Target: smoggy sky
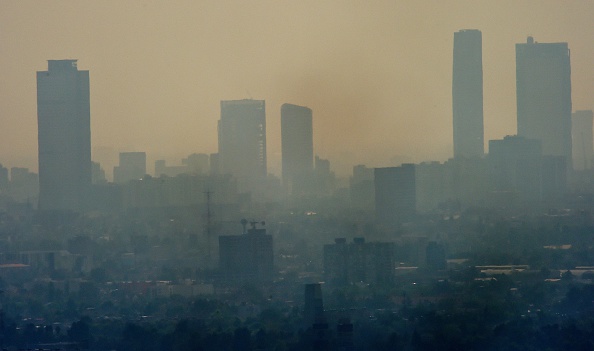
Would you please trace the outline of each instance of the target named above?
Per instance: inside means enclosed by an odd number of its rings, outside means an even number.
[[[238,1],[135,1],[131,0],[59,1],[0,0],[0,162],[7,166],[25,166],[37,171],[36,71],[47,70],[47,59],[78,59],[79,70],[90,70],[92,147],[94,160],[102,162],[109,176],[119,151],[147,151],[149,173],[153,172],[154,159],[166,159],[169,164],[180,164],[181,158],[195,152],[217,152],[217,123],[220,113],[220,100],[251,98],[266,100],[269,172],[280,174],[280,106],[286,102],[308,106],[314,111],[314,153],[331,160],[333,170],[346,174],[352,165],[389,166],[398,161],[445,160],[453,155],[451,93],[453,32],[474,27],[483,32],[484,110],[485,141],[516,133],[515,80],[515,46],[531,34],[538,42],[568,42],[571,50],[573,110],[594,108],[594,0],[520,0],[376,1],[262,0]]]

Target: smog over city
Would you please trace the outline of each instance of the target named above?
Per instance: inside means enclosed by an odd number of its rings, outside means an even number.
[[[594,1],[462,1],[230,1],[146,1],[0,0],[0,331],[0,349],[83,350],[587,350],[594,348],[594,27]]]

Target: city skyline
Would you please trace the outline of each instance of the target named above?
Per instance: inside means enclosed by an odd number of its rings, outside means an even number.
[[[395,159],[407,159],[412,162],[447,159],[453,155],[451,117],[452,33],[465,28],[478,28],[483,34],[484,105],[485,141],[516,133],[514,45],[531,35],[543,42],[568,42],[571,51],[573,110],[591,110],[594,50],[589,39],[594,31],[588,23],[594,4],[581,2],[568,5],[550,1],[473,6],[469,1],[454,1],[445,5],[422,2],[415,4],[390,3],[362,4],[274,3],[263,1],[247,4],[203,2],[200,6],[188,2],[172,6],[159,3],[129,2],[124,5],[113,2],[84,5],[66,1],[50,5],[31,2],[3,2],[0,6],[0,36],[7,54],[0,57],[0,69],[5,82],[0,89],[0,115],[5,124],[0,139],[0,160],[7,166],[25,166],[37,172],[34,71],[41,70],[47,59],[76,58],[91,74],[91,107],[93,159],[102,163],[108,173],[122,151],[146,151],[149,165],[157,159],[177,160],[194,152],[216,153],[218,108],[221,100],[250,98],[267,100],[268,168],[272,174],[281,175],[280,106],[287,102],[309,107],[317,113],[313,128],[316,153],[332,162],[332,168],[342,175],[361,162],[373,167],[392,166]]]

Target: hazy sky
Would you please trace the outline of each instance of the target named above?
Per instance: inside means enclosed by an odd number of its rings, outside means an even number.
[[[90,70],[92,145],[94,159],[104,163],[109,174],[119,151],[147,151],[149,173],[154,172],[153,160],[163,158],[173,165],[192,152],[216,152],[220,100],[251,98],[266,100],[269,171],[280,174],[280,106],[286,102],[308,106],[314,111],[314,153],[331,160],[333,168],[344,174],[353,164],[364,163],[370,166],[389,166],[394,156],[409,157],[411,161],[444,160],[452,156],[451,88],[453,32],[472,27],[483,32],[485,141],[516,133],[515,80],[515,43],[524,42],[529,34],[541,42],[568,42],[571,50],[573,109],[594,109],[594,0],[572,0],[364,1],[274,0],[226,1],[120,1],[46,1],[0,0],[0,162],[7,166],[25,166],[37,171],[36,71],[47,70],[47,59],[78,59],[79,70]]]

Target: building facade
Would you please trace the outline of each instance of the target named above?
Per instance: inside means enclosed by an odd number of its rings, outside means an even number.
[[[313,139],[312,110],[306,107],[290,104],[283,104],[281,108],[281,133],[282,155],[282,173],[283,185],[290,195],[304,193],[311,182],[313,171]]]
[[[416,187],[415,164],[404,164],[398,167],[374,168],[374,174],[375,196],[375,206],[376,220],[380,223],[388,225],[396,224],[411,220],[416,213]]]
[[[572,160],[571,121],[572,102],[571,97],[571,80],[570,53],[567,43],[537,43],[529,36],[526,43],[516,44],[517,128],[518,136],[530,139],[541,139],[543,155],[566,157],[566,161],[569,166]]]
[[[91,147],[89,71],[79,71],[77,67],[77,60],[48,60],[48,70],[37,72],[38,149],[39,171],[39,210],[79,210],[84,207],[86,195],[90,188],[92,180]]]
[[[592,168],[592,164],[594,160],[594,148],[593,141],[594,137],[593,132],[593,120],[594,116],[592,110],[582,110],[580,111],[575,111],[572,115],[572,148],[573,166],[575,170],[587,170]]]
[[[113,178],[115,183],[125,183],[134,180],[142,179],[147,173],[146,160],[146,152],[121,152],[119,155],[119,166],[114,167],[114,171]]]
[[[323,253],[324,277],[327,282],[335,286],[342,286],[355,283],[364,283],[380,285],[386,285],[393,282],[395,265],[395,244],[386,242],[365,242],[364,238],[355,238],[352,243],[347,243],[345,238],[336,238],[334,244],[324,245]]]
[[[266,179],[267,173],[266,142],[265,100],[241,100],[221,101],[221,115],[218,125],[219,172],[223,174],[231,174],[236,178],[241,191],[249,190],[255,185],[260,183]]]
[[[454,33],[453,73],[452,90],[454,158],[483,156],[484,151],[483,104],[482,42],[482,33],[478,30],[462,30]]]
[[[266,234],[266,229],[257,229],[252,221],[252,228],[247,230],[246,234],[219,236],[219,267],[221,274],[225,281],[232,284],[236,283],[255,282],[271,282],[273,278],[273,240],[271,235]]]

